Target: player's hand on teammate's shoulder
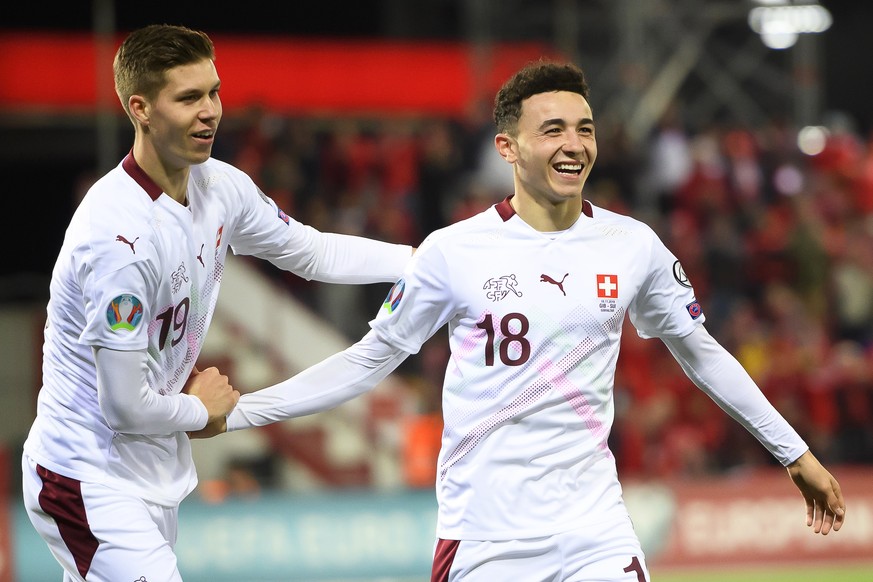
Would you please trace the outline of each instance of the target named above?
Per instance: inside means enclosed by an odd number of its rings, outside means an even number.
[[[798,488],[805,499],[807,511],[807,525],[813,527],[814,532],[826,535],[832,530],[837,531],[841,528],[844,521],[846,508],[839,483],[825,468],[811,452],[807,452],[787,466],[790,477]]]
[[[231,385],[227,376],[220,373],[216,367],[210,367],[200,371],[195,366],[182,391],[199,398],[207,408],[209,419],[207,425],[201,430],[188,433],[191,438],[207,438],[226,432],[226,415],[236,406],[241,394]]]

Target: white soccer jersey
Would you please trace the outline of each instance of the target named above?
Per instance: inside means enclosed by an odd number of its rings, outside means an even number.
[[[52,276],[44,343],[43,386],[38,396],[37,415],[23,450],[39,464],[57,473],[77,480],[109,484],[159,504],[177,505],[197,484],[187,431],[203,426],[177,426],[156,434],[120,434],[109,428],[99,408],[93,346],[126,351],[148,349],[148,385],[162,396],[179,395],[197,359],[214,311],[229,245],[235,253],[257,255],[308,279],[357,282],[394,281],[409,256],[410,248],[321,233],[286,216],[243,172],[215,159],[191,167],[186,207],[172,200],[142,171],[131,154],[90,189],[73,216]]]
[[[607,443],[614,417],[613,384],[623,320],[628,313],[642,336],[686,335],[705,319],[678,262],[649,227],[638,221],[585,203],[586,213],[568,230],[556,233],[539,233],[517,216],[507,200],[483,213],[431,234],[422,245],[371,326],[382,340],[413,354],[435,332],[448,322],[451,351],[443,388],[444,429],[436,482],[439,511],[437,534],[440,538],[493,540],[532,538],[613,519],[624,510],[614,459]]]
[[[442,404],[444,427],[436,487],[439,504],[437,536],[453,540],[498,540],[527,539],[592,526],[605,526],[627,517],[608,439],[614,417],[613,384],[624,318],[627,313],[642,337],[660,337],[697,385],[787,465],[809,448],[766,399],[742,367],[701,325],[705,318],[681,265],[646,224],[585,203],[584,214],[571,228],[559,233],[539,233],[517,216],[507,199],[478,215],[435,232],[424,241],[371,324],[372,330],[353,346],[274,386],[244,395],[226,420],[229,432],[329,409],[373,388],[438,330],[448,323],[451,355],[445,375]]]

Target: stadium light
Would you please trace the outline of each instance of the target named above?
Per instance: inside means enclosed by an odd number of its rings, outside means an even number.
[[[824,126],[807,126],[798,131],[797,145],[801,152],[809,156],[814,156],[820,154],[825,148],[829,134],[829,130]]]
[[[831,26],[833,18],[830,12],[815,1],[797,2],[790,0],[756,0],[757,6],[750,10],[748,20],[750,27],[759,35],[766,46],[775,49],[784,49],[789,48],[795,44],[799,34],[824,32]]]

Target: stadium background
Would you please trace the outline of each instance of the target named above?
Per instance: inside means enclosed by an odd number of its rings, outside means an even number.
[[[617,419],[613,439],[628,497],[657,580],[667,581],[702,568],[802,581],[791,565],[822,580],[873,580],[873,162],[868,54],[873,54],[868,3],[822,1],[834,21],[824,33],[800,35],[790,49],[770,50],[748,24],[753,2],[710,0],[523,1],[399,0],[281,7],[266,2],[190,4],[153,2],[146,7],[98,0],[45,8],[21,3],[4,7],[0,22],[0,167],[9,202],[2,266],[0,462],[0,582],[59,580],[53,564],[20,512],[18,460],[39,384],[39,347],[48,276],[70,214],[87,185],[127,151],[131,132],[107,86],[111,56],[120,34],[148,22],[171,22],[204,29],[216,40],[226,113],[214,154],[247,170],[291,215],[321,228],[414,243],[426,232],[506,196],[505,168],[492,166],[488,106],[494,89],[518,64],[541,55],[566,55],[587,69],[601,150],[585,196],[649,221],[682,259],[708,314],[708,326],[747,366],[771,398],[844,481],[851,515],[841,534],[818,541],[802,527],[801,507],[790,483],[757,443],[698,394],[660,344],[626,334],[617,382]],[[183,507],[179,552],[188,580],[424,580],[432,536],[433,502],[430,485],[445,338],[439,335],[371,396],[319,415],[248,435],[227,435],[197,447],[202,486]],[[241,259],[234,262],[204,358],[225,368],[240,387],[262,387],[334,352],[361,335],[387,287],[340,289],[297,281]]]

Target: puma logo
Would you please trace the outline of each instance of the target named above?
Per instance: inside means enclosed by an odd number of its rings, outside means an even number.
[[[139,237],[136,237],[132,242],[127,240],[124,236],[118,234],[115,240],[118,242],[121,242],[128,245],[131,249],[134,255],[136,253],[135,250],[134,246]]]
[[[201,264],[205,269],[205,264],[203,260],[202,255],[205,244],[206,243],[202,244],[201,243],[200,255],[199,253],[196,257],[197,259]]]
[[[566,273],[563,277],[560,282],[545,274],[541,274],[540,278],[540,282],[544,282],[552,284],[557,286],[561,291],[564,296],[567,296],[563,286],[563,283],[569,273]]]

